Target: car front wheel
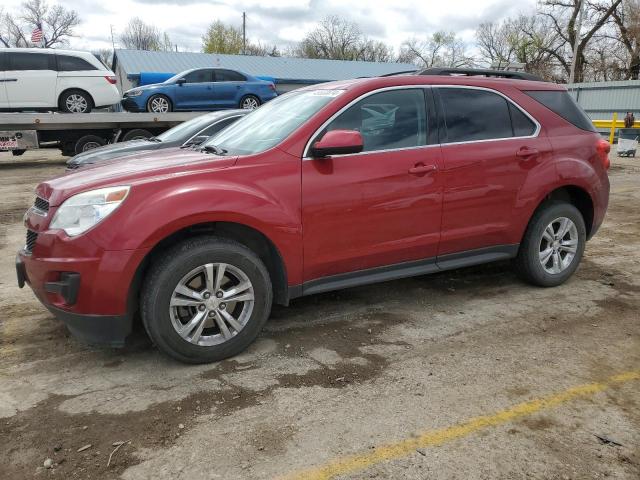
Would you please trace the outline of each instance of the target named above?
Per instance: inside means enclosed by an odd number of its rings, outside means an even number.
[[[205,363],[225,359],[242,351],[256,338],[270,314],[272,298],[272,288],[268,272],[260,259],[249,249],[234,241],[218,237],[202,236],[182,242],[164,254],[151,267],[145,278],[141,299],[143,322],[150,337],[162,352],[178,360],[189,363]]]
[[[171,101],[166,97],[162,95],[153,95],[148,99],[147,104],[147,111],[155,113],[164,113],[171,112],[172,108]]]
[[[530,283],[545,287],[557,286],[565,282],[576,271],[584,252],[586,241],[586,230],[584,220],[579,210],[573,205],[566,203],[551,203],[537,210],[530,222],[515,262],[518,272],[522,278]]]

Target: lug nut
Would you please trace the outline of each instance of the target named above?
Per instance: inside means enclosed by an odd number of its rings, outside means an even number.
[[[198,307],[200,311],[204,311],[205,309],[205,305],[201,305]]]
[[[222,291],[218,291],[216,294],[217,299],[218,298],[222,298],[223,297],[223,293]]]
[[[209,299],[211,295],[209,292],[205,292],[203,295],[204,300],[205,299]]]
[[[215,316],[215,312],[211,311],[210,313],[209,311],[209,317],[213,317]]]
[[[224,303],[220,303],[219,307],[222,311],[223,310],[226,308],[226,304]]]

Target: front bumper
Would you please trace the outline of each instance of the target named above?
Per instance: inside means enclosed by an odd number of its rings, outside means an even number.
[[[121,104],[124,109],[130,112],[145,112],[145,101],[140,101],[140,97],[135,97],[138,101],[131,97],[126,97],[121,100]]]
[[[21,249],[16,258],[16,272],[19,286],[29,285],[40,302],[58,318],[64,322],[73,335],[89,343],[106,344],[112,346],[122,346],[131,331],[135,303],[130,297],[134,276],[149,249],[117,251],[102,250],[86,235],[70,238],[60,231],[45,231],[39,232],[31,253]]]

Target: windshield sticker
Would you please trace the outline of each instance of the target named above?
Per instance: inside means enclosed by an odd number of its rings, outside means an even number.
[[[325,90],[319,89],[321,90],[314,90],[311,95],[318,96],[332,97],[336,97],[345,91],[343,90]]]

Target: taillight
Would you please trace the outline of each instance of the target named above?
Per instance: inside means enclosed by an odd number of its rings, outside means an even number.
[[[608,141],[603,139],[599,139],[596,146],[597,155],[602,164],[607,171],[610,166],[609,151],[610,153],[611,146]]]
[[[109,75],[104,77],[110,84],[114,85],[117,83],[117,79],[115,76]]]

